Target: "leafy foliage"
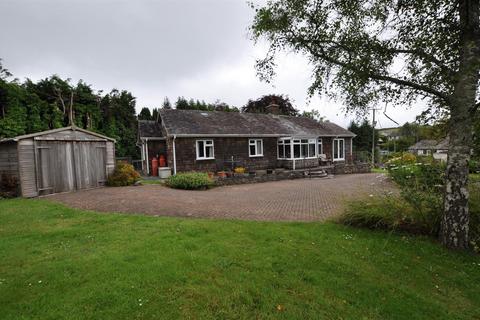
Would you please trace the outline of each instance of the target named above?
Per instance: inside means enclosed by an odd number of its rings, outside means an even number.
[[[175,175],[169,177],[166,181],[166,185],[172,188],[190,190],[207,189],[213,186],[213,180],[209,177],[207,173],[195,172],[189,172],[185,173],[179,173]]]
[[[318,121],[316,122],[320,122],[325,121],[325,117],[321,115],[319,111],[315,109],[311,109],[310,111],[303,111],[300,116],[312,119]]]
[[[135,109],[135,98],[130,92],[114,90],[107,94],[97,92],[89,85],[81,80],[75,85],[68,79],[63,79],[56,75],[34,82],[28,79],[24,83],[20,83],[16,80],[7,80],[11,76],[0,64],[0,110],[0,139],[62,127],[70,124],[69,115],[70,108],[73,108],[73,121],[76,126],[98,132],[117,139],[116,151],[118,156],[138,156],[138,150],[135,146],[137,125],[137,121]]]
[[[361,124],[354,121],[351,122],[348,128],[348,130],[358,135],[353,139],[353,143],[354,151],[372,151],[372,141],[373,139],[372,134],[374,129],[372,125],[365,119]],[[375,136],[378,137],[378,132],[376,129]]]
[[[365,0],[361,1],[303,1],[282,0],[278,1],[268,1],[266,5],[256,8],[256,15],[251,28],[254,41],[265,39],[270,43],[270,50],[265,58],[256,62],[261,79],[268,81],[275,75],[275,55],[282,50],[290,50],[305,55],[310,61],[313,68],[313,82],[309,90],[312,95],[316,92],[343,97],[349,110],[366,110],[367,105],[381,101],[388,101],[394,104],[402,104],[415,101],[418,96],[427,96],[433,99],[433,106],[442,107],[446,105],[446,96],[452,93],[454,80],[453,73],[458,67],[459,47],[459,29],[456,3],[447,0],[437,1],[433,4],[428,1]],[[392,67],[401,61],[404,67],[400,70]],[[342,89],[338,91],[330,90],[334,87]]]
[[[439,233],[442,211],[442,191],[444,187],[445,163],[437,162],[428,157],[417,159],[408,153],[402,158],[391,159],[388,168],[390,177],[400,188],[400,196],[389,194],[382,196],[351,202],[344,214],[340,217],[339,221],[345,224],[375,229],[396,230],[429,235],[437,237]],[[480,252],[480,183],[472,182],[469,187],[470,191],[470,245],[475,251]]]
[[[266,95],[261,97],[256,100],[249,100],[246,105],[241,108],[242,112],[253,113],[275,113],[285,115],[294,116],[298,116],[299,114],[298,110],[294,108],[288,97],[289,96],[270,94],[272,95]]]
[[[467,187],[467,165],[470,155],[473,126],[473,119],[480,107],[480,2],[465,0],[452,1],[446,0],[427,1],[423,0],[362,0],[356,1],[334,0],[270,0],[258,8],[251,28],[252,36],[255,41],[266,40],[270,45],[265,58],[257,62],[257,69],[262,80],[270,81],[274,74],[276,54],[281,51],[292,51],[308,57],[312,69],[313,81],[308,91],[312,95],[317,93],[343,99],[347,111],[365,114],[370,106],[380,103],[389,103],[393,105],[410,105],[420,99],[425,100],[428,108],[422,115],[424,119],[449,116],[450,156],[448,160],[446,179],[444,214],[442,220],[442,240],[445,246],[461,250],[468,246],[468,193],[464,192]]]
[[[113,173],[109,175],[107,183],[110,186],[116,187],[123,186],[127,186],[132,185],[140,179],[140,175],[134,168],[132,165],[124,162],[118,162]]]
[[[152,120],[152,115],[149,108],[145,107],[143,107],[138,115],[138,120]]]
[[[235,112],[239,112],[238,108],[227,104],[218,100],[213,103],[207,103],[204,101],[196,100],[192,99],[188,100],[183,97],[178,97],[175,103],[175,108],[181,110],[191,110],[214,111]],[[164,104],[165,106],[165,101]]]

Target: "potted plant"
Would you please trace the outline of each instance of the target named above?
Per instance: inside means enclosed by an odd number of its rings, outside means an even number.
[[[236,167],[234,170],[234,176],[244,176],[246,172],[246,169],[243,167]]]

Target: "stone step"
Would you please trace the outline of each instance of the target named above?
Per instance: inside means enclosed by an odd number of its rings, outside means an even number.
[[[316,170],[318,171],[313,171],[307,172],[305,173],[311,177],[313,177],[320,178],[326,177],[329,175],[323,170]]]

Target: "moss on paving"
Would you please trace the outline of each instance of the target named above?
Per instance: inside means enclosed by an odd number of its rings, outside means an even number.
[[[354,229],[329,223],[283,223],[188,219],[94,213],[72,209],[44,200],[0,200],[0,312],[2,319],[243,319],[471,319],[480,318],[480,258],[469,254],[448,252],[430,239]]]

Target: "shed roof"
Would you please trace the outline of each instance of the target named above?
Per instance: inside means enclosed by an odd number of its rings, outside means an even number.
[[[161,124],[156,121],[148,120],[139,120],[138,123],[138,134],[139,138],[158,137],[162,137],[162,131]]]
[[[114,142],[117,141],[114,139],[95,132],[79,128],[75,126],[67,126],[69,127],[65,127],[49,130],[43,131],[29,134],[17,136],[12,138],[0,139],[0,143],[6,142],[17,141],[25,139],[33,138],[54,133],[56,133],[69,130],[82,132],[85,133],[104,139]]]
[[[283,136],[313,136],[354,137],[355,134],[331,122],[326,121],[320,122],[309,118],[267,114],[212,111],[182,110],[168,109],[170,110],[161,109],[160,114],[164,128],[168,136],[245,136],[270,136],[274,137]]]

